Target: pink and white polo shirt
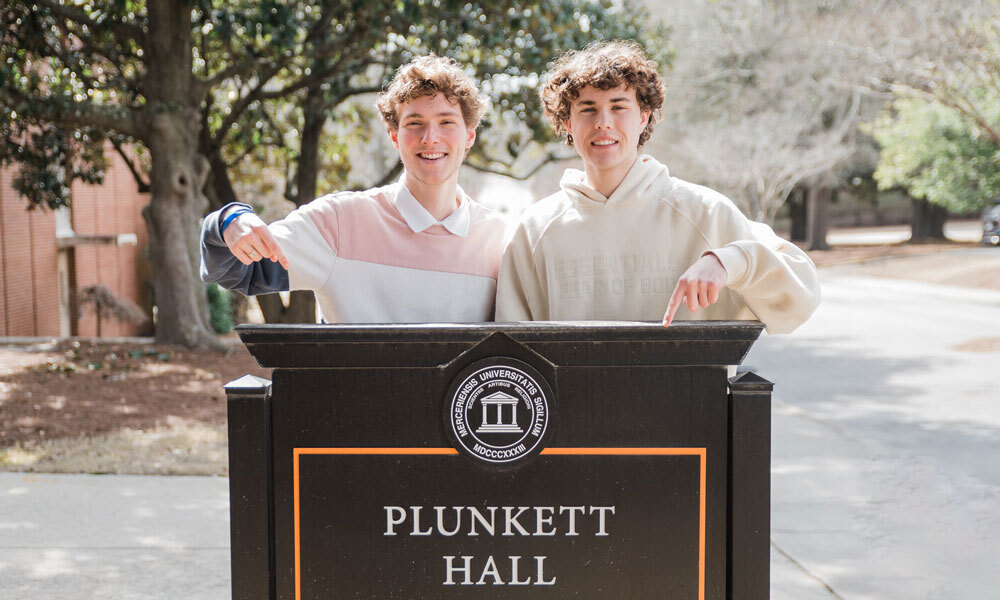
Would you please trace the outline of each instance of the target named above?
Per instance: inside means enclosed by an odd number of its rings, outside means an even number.
[[[314,290],[325,322],[361,323],[472,322],[493,320],[497,275],[508,223],[498,214],[475,203],[459,188],[459,208],[439,222],[409,193],[401,178],[397,183],[360,192],[343,192],[319,198],[268,226],[289,260],[290,288]]]

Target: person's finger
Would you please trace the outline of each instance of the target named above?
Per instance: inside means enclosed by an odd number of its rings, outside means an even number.
[[[710,305],[708,289],[709,283],[703,280],[698,283],[698,298],[699,306],[702,308],[706,307]]]
[[[250,259],[255,262],[269,256],[269,251],[266,245],[257,231],[252,231],[242,237],[239,243],[239,247],[241,247]]]
[[[282,250],[278,246],[276,257],[278,261],[286,270],[289,269],[290,262]]]
[[[713,304],[717,302],[719,297],[720,289],[718,285],[710,285],[708,288],[708,295],[709,303]]]
[[[663,322],[663,326],[670,326],[672,322],[676,312],[680,305],[682,298],[680,291],[681,289],[681,285],[679,282],[675,287],[669,301],[667,310],[664,317]]]
[[[240,239],[238,243],[239,247],[242,247],[252,261],[259,261],[270,256],[271,252],[263,236],[269,234],[265,226],[255,227]]]
[[[260,251],[263,257],[273,259],[274,255],[273,247],[278,244],[274,243],[269,231],[265,228],[262,228],[255,231],[258,237]]]
[[[268,258],[273,261],[279,262],[284,268],[288,269],[288,260],[274,236],[267,230],[265,229],[260,232],[260,236],[263,244],[265,245]]]
[[[233,246],[230,250],[234,257],[236,257],[242,264],[247,265],[251,264],[253,261],[248,255],[247,251],[242,248]]]
[[[687,284],[685,293],[686,299],[686,304],[692,313],[696,313],[699,307],[697,289],[696,285],[691,284]]]

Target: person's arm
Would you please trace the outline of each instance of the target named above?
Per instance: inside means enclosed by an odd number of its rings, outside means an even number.
[[[264,243],[259,240],[267,228],[246,204],[232,203],[206,216],[202,224],[201,235],[201,263],[199,273],[205,283],[216,283],[227,289],[237,291],[245,295],[253,295],[290,290],[286,258],[283,263],[261,255],[251,259],[247,252],[254,247],[247,233],[257,235],[257,245]],[[229,238],[238,244],[236,254],[231,250],[225,238]],[[250,210],[250,212],[236,215],[240,210]],[[227,225],[224,233],[220,230],[223,223]],[[285,259],[283,252],[279,258]]]
[[[684,301],[692,312],[715,302],[723,285],[737,292],[770,333],[789,333],[808,319],[817,307],[820,299],[820,285],[815,266],[803,250],[776,235],[769,226],[748,220],[728,201],[717,214],[708,236],[715,247],[705,253],[679,279],[664,317],[664,324],[669,325],[678,306]]]
[[[765,224],[751,222],[752,235],[747,239],[732,242],[714,252],[728,272],[727,285],[742,296],[749,307],[765,325],[769,333],[790,333],[809,318],[818,306],[821,296],[820,282],[815,266],[806,253],[794,244],[779,237]]]
[[[498,276],[496,307],[496,321],[501,322],[543,320],[547,319],[547,312],[539,297],[539,275],[535,268],[529,239],[524,224],[519,224],[504,252]]]

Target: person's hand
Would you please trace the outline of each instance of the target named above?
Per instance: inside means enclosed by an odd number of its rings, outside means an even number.
[[[225,229],[223,238],[233,255],[245,265],[249,265],[265,258],[279,262],[287,270],[289,266],[288,260],[275,239],[268,229],[266,224],[255,214],[248,212],[236,216],[233,220]]]
[[[668,307],[663,319],[663,326],[670,325],[679,306],[684,302],[692,313],[696,313],[698,308],[705,307],[715,303],[718,299],[720,291],[724,288],[727,281],[727,272],[717,257],[713,254],[705,254],[681,275],[669,301]]]

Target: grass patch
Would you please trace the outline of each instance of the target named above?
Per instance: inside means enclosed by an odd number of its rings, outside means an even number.
[[[227,433],[225,425],[219,425],[185,421],[174,418],[165,425],[144,429],[124,428],[108,434],[87,437],[67,438],[19,443],[0,451],[0,470],[20,472],[158,475],[228,475]]]

